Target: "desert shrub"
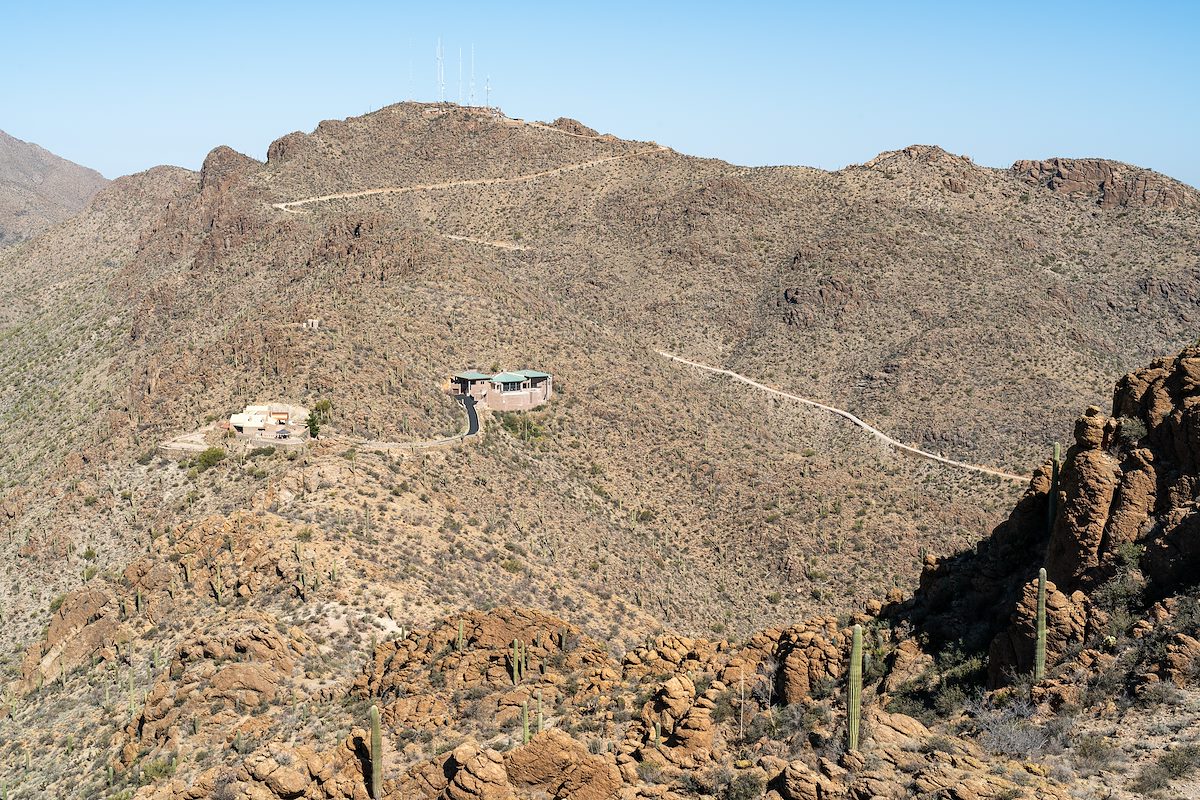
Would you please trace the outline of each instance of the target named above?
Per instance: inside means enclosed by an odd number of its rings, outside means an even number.
[[[1135,570],[1123,569],[1095,590],[1092,595],[1093,602],[1110,615],[1109,633],[1114,636],[1119,636],[1127,632],[1135,620],[1134,611],[1141,603],[1145,582],[1140,573]]]
[[[920,748],[921,752],[928,754],[936,752],[947,753],[952,753],[956,752],[956,747],[953,739],[940,735],[936,735],[922,741]]]
[[[885,708],[890,713],[897,713],[914,718],[928,727],[933,725],[936,721],[936,715],[934,711],[926,701],[927,694],[911,684],[907,684],[898,688],[889,698]]]
[[[912,681],[901,686],[893,694],[886,707],[889,712],[900,713],[913,717],[928,726],[933,724],[937,718],[951,716],[966,705],[969,699],[978,694],[986,678],[986,665],[982,655],[967,653],[960,642],[946,646],[937,656],[935,671],[927,671]]]
[[[1073,743],[1070,749],[1074,765],[1086,774],[1103,769],[1113,761],[1116,755],[1116,750],[1108,743],[1104,737],[1092,734],[1083,735]]]
[[[710,712],[710,717],[714,722],[719,723],[735,718],[736,714],[735,701],[735,693],[731,690],[726,690],[713,699],[713,706]]]
[[[202,473],[215,466],[226,458],[226,452],[222,448],[216,447],[210,447],[204,451],[196,458],[195,467],[198,473]]]
[[[825,676],[821,676],[810,683],[810,693],[813,699],[818,700],[826,699],[832,696],[836,683],[832,678]]]
[[[1153,763],[1144,766],[1130,784],[1130,788],[1135,792],[1142,795],[1146,795],[1160,791],[1168,787],[1172,778],[1167,770],[1159,764]]]
[[[216,778],[212,794],[213,800],[235,800],[239,795],[236,785],[236,775],[232,772],[226,772]]]
[[[1033,719],[1035,707],[1026,700],[1018,699],[1001,706],[986,698],[982,698],[967,705],[979,744],[993,754],[1025,759],[1037,758],[1061,746],[1060,732],[1036,724]]]
[[[644,761],[638,763],[637,770],[639,778],[646,783],[653,784],[658,783],[659,779],[662,775],[662,767],[658,762]]]
[[[1200,767],[1200,745],[1184,745],[1162,753],[1158,756],[1158,763],[1167,773],[1172,778],[1181,778],[1189,776]]]
[[[754,774],[744,773],[736,776],[727,784],[723,787],[719,795],[724,800],[756,800],[764,795],[765,784],[761,778]]]
[[[166,777],[172,777],[175,773],[176,767],[174,758],[165,756],[146,763],[141,767],[141,779],[143,783],[152,783]]]
[[[1181,705],[1185,699],[1183,692],[1171,681],[1153,681],[1139,688],[1137,695],[1142,704],[1148,706],[1165,705],[1176,706]]]
[[[830,722],[830,712],[823,706],[816,704],[793,703],[777,710],[774,715],[774,738],[788,738],[798,735],[805,735],[821,725]]]
[[[1139,441],[1147,435],[1147,429],[1144,423],[1139,418],[1121,417],[1117,421],[1118,426],[1117,433],[1118,440],[1124,445],[1128,447],[1134,446]]]
[[[948,717],[964,706],[969,698],[967,692],[960,684],[943,684],[935,694],[933,700],[934,712],[941,717]]]

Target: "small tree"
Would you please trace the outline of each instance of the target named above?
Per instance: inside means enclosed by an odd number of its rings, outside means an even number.
[[[309,434],[312,439],[319,439],[320,422],[317,415],[314,413],[310,413],[307,418],[306,426]]]

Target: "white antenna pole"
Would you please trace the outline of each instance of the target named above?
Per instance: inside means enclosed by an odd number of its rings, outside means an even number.
[[[469,105],[473,107],[475,104],[475,68],[474,45],[472,42],[471,49],[470,74],[469,93]]]
[[[491,89],[490,84],[490,74],[486,78],[485,88],[486,94],[486,107],[489,108],[491,107],[490,100],[490,93]]]
[[[463,103],[463,65],[462,48],[459,46],[458,57],[458,104],[460,107]]]
[[[439,96],[439,102],[445,102],[444,91],[445,88],[444,81],[443,47],[440,36],[438,37],[436,54],[437,62],[437,76]]]

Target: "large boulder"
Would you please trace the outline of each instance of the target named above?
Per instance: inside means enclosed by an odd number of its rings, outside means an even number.
[[[615,796],[622,783],[621,775],[614,763],[588,753],[586,747],[563,731],[552,729],[534,736],[529,743],[505,754],[504,762],[510,784],[517,789],[544,792],[557,800],[606,800]]]

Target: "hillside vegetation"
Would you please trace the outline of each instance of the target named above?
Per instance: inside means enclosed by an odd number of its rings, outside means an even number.
[[[605,785],[625,796],[730,795],[735,778],[772,786],[780,797],[889,796],[869,787],[910,784],[932,795],[949,785],[972,785],[955,796],[1013,797],[1056,763],[1015,749],[995,777],[980,777],[993,753],[955,714],[1028,668],[1028,588],[1040,560],[1050,565],[1056,629],[1082,654],[1086,672],[1135,644],[1137,619],[1187,628],[1187,607],[1152,603],[1192,591],[1155,556],[1143,524],[1186,512],[1194,465],[1176,453],[1186,443],[1192,354],[1159,368],[1176,382],[1112,416],[1161,437],[1139,450],[1129,424],[1089,412],[1068,455],[1054,539],[1047,541],[1045,469],[1034,472],[1027,492],[1020,483],[912,458],[827,412],[668,360],[659,350],[728,369],[851,412],[897,439],[963,461],[1024,475],[1067,438],[1079,407],[1102,401],[1122,373],[1195,339],[1200,237],[1195,191],[1148,171],[1096,160],[1022,162],[1010,170],[985,169],[935,147],[913,146],[831,173],[802,167],[749,168],[682,156],[656,143],[623,142],[565,119],[548,126],[448,105],[409,104],[287,135],[271,146],[264,162],[219,146],[198,173],[164,166],[106,185],[85,211],[0,257],[0,549],[6,674],[15,697],[6,761],[19,798],[76,786],[83,797],[344,797],[368,796],[361,769],[367,705],[383,706],[390,797],[586,797],[535,777],[579,765],[575,786]],[[453,371],[541,368],[554,374],[557,396],[516,423],[487,414],[477,440],[415,455],[369,442],[413,442],[458,433],[463,411],[446,394]],[[158,446],[254,402],[329,402],[319,440],[295,455],[246,449],[216,429],[207,456],[167,458]],[[843,662],[852,621],[865,625],[875,667],[866,680],[878,760],[861,762],[837,749]],[[1119,615],[1087,598],[1136,558],[1111,533],[1142,545],[1144,576],[1171,575],[1169,588],[1128,600]],[[1126,655],[1123,687],[1135,697],[1146,673],[1170,680],[1190,710],[1188,666],[1159,667],[1161,652]],[[534,750],[509,749],[518,707],[537,701],[557,729]],[[1058,747],[1074,740],[1045,729],[1061,706],[1083,704],[1063,691],[1026,697],[1030,725]],[[532,683],[502,671],[513,638],[530,647]],[[1158,497],[1116,515],[1102,497]],[[1068,796],[1074,777],[1063,776],[1040,796]],[[1185,421],[1152,433],[1169,408]]]

